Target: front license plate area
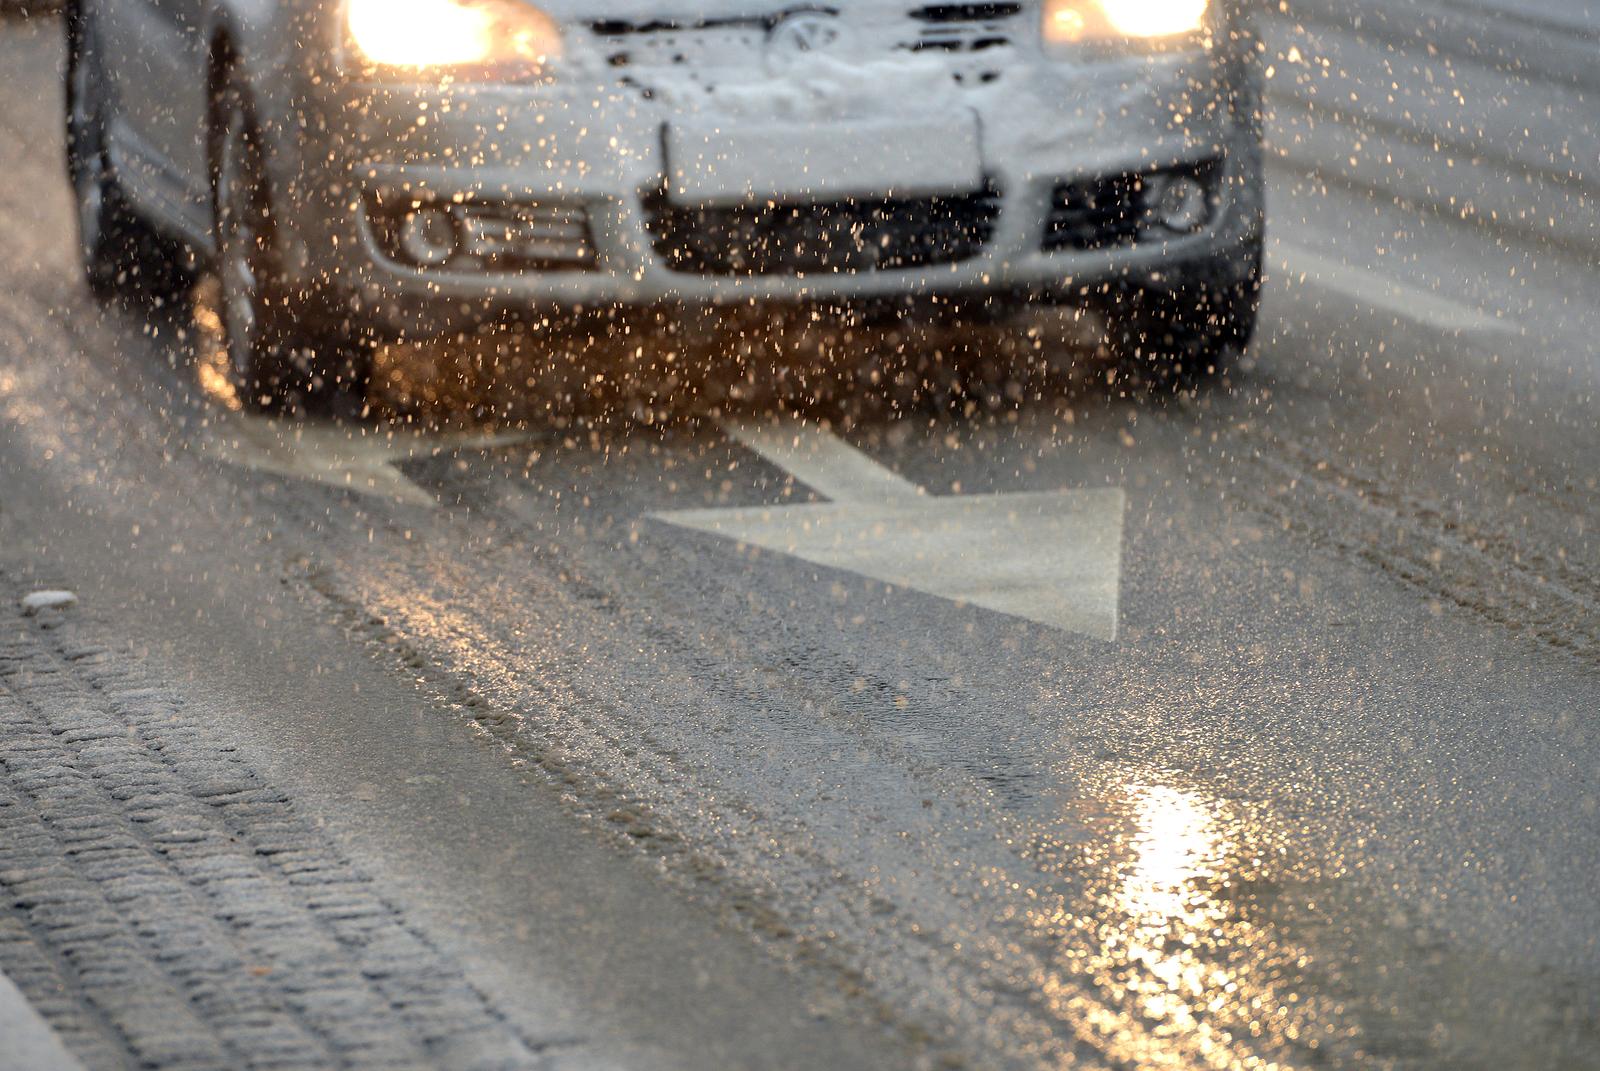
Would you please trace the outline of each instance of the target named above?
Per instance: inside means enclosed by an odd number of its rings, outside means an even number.
[[[668,123],[664,134],[669,199],[678,205],[699,206],[801,201],[816,202],[839,201],[857,197],[902,198],[973,192],[984,182],[977,118],[971,113],[950,116],[837,123],[760,123],[693,118]]]

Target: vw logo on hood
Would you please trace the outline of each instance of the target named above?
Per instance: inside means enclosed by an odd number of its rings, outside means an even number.
[[[766,62],[774,73],[785,71],[813,56],[830,52],[842,43],[845,37],[845,28],[838,17],[826,11],[802,11],[785,16],[771,28],[766,43]]]

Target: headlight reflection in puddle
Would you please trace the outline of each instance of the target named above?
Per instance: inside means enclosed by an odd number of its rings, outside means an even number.
[[[1316,968],[1310,951],[1294,940],[1308,912],[1315,915],[1313,874],[1291,874],[1286,850],[1239,808],[1198,791],[1149,780],[1129,780],[1106,791],[1112,808],[1105,839],[1087,855],[1062,851],[1063,876],[1084,869],[1094,875],[1077,905],[1033,918],[1038,932],[1052,939],[1061,968],[1042,981],[1043,995],[1058,1016],[1113,1060],[1140,1069],[1248,1069],[1266,1071],[1317,1065],[1329,1043],[1348,1034],[1329,1002],[1308,997],[1307,972]],[[1303,898],[1283,895],[1290,884],[1305,893]]]
[[[1242,995],[1237,955],[1256,943],[1260,935],[1227,916],[1226,908],[1207,887],[1220,877],[1234,844],[1204,799],[1196,793],[1165,786],[1134,785],[1128,790],[1134,829],[1127,843],[1128,858],[1117,870],[1115,882],[1103,902],[1115,924],[1104,925],[1101,935],[1104,963],[1121,982],[1112,984],[1135,1003],[1142,1020],[1151,1027],[1151,1037],[1137,1047],[1141,1061],[1164,1055],[1161,1049],[1195,1047],[1208,1065],[1225,1067],[1240,1066],[1230,1052],[1232,1038],[1218,1033],[1207,1020],[1231,1002],[1254,999]],[[1183,1059],[1160,1061],[1182,1066]]]

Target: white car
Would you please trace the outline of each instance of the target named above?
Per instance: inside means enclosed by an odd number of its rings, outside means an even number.
[[[362,381],[369,347],[385,338],[438,336],[565,309],[762,302],[833,303],[915,297],[1002,303],[1094,302],[1107,314],[1113,344],[1130,356],[1203,374],[1247,343],[1255,321],[1263,222],[1257,40],[1242,7],[1225,0],[1039,0],[929,4],[858,0],[827,7],[735,0],[284,0],[70,0],[68,126],[88,279],[104,295],[132,282],[159,286],[196,255],[216,269],[232,367],[248,400],[264,405]]]

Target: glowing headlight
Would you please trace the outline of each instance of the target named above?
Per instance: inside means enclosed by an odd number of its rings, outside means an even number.
[[[1203,28],[1209,0],[1045,0],[1043,7],[1043,37],[1048,44],[1068,44],[1124,39],[1159,39],[1194,34]]]
[[[527,72],[539,69],[562,54],[560,30],[549,16],[521,0],[348,0],[346,16],[351,41],[375,65],[406,68],[479,68]]]

